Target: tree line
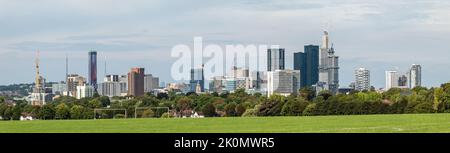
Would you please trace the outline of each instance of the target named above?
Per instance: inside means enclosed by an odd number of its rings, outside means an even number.
[[[134,117],[134,112],[136,107],[168,107],[172,113],[164,115],[179,116],[189,116],[193,112],[198,112],[207,117],[235,117],[240,116],[245,117],[268,116],[305,116],[328,115],[353,115],[376,114],[395,114],[418,113],[450,113],[450,82],[435,88],[416,87],[412,89],[407,89],[393,88],[383,93],[378,93],[374,91],[366,91],[358,92],[354,91],[348,94],[343,94],[333,95],[326,91],[320,92],[317,96],[311,88],[303,88],[299,90],[299,93],[286,97],[278,95],[274,95],[268,98],[258,93],[254,94],[248,94],[242,89],[237,90],[233,93],[224,93],[220,94],[216,93],[200,94],[191,93],[183,94],[177,94],[173,92],[165,93],[161,93],[156,96],[149,93],[140,97],[116,97],[110,98],[102,96],[96,95],[90,98],[76,99],[72,97],[63,96],[43,106],[32,106],[24,101],[16,101],[13,103],[6,102],[5,98],[0,97],[0,115],[3,120],[19,120],[21,116],[31,116],[35,118],[44,120],[57,119],[90,119],[94,118],[94,109],[99,108],[113,108],[126,109],[129,116]],[[144,112],[147,114],[153,114],[156,112]]]

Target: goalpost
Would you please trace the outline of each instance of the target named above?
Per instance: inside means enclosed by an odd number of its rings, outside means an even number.
[[[122,118],[122,117],[126,119],[127,117],[127,110],[125,109],[116,109],[108,108],[104,108],[102,109],[94,109],[94,120],[96,119],[111,118],[113,119],[118,118]],[[118,111],[119,111],[119,113],[115,113]],[[120,113],[121,112],[123,113]]]
[[[166,113],[167,113],[167,117],[170,118],[170,111],[169,107],[136,107],[134,117],[137,118],[159,118],[164,117],[163,114]]]

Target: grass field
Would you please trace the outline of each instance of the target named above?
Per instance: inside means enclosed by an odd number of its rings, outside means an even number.
[[[398,132],[414,133],[431,132],[450,133],[450,114],[408,114],[406,115],[381,115],[347,116],[327,116],[305,117],[268,117],[246,118],[213,118],[191,119],[132,119],[110,120],[71,120],[33,121],[0,121],[0,132],[5,133],[362,133],[400,133]]]

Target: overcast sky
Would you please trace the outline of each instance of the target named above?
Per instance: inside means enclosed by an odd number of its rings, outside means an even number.
[[[384,87],[384,70],[398,69],[403,74],[413,64],[421,64],[423,69],[423,85],[430,87],[439,85],[450,80],[450,1],[416,0],[365,0],[258,0],[227,0],[126,0],[63,0],[0,0],[0,84],[29,83],[34,81],[34,58],[36,50],[41,50],[41,73],[49,81],[63,81],[65,74],[65,54],[69,56],[70,72],[87,76],[88,51],[94,49],[98,51],[98,79],[102,80],[104,73],[104,63],[106,58],[107,67],[106,72],[112,74],[126,74],[130,67],[146,67],[146,72],[159,76],[161,81],[168,82],[173,81],[170,74],[171,65],[176,59],[170,57],[171,48],[178,44],[193,45],[193,36],[202,36],[206,43],[223,44],[274,44],[286,48],[287,67],[292,68],[292,52],[302,51],[305,44],[320,44],[322,31],[327,28],[340,60],[340,73],[341,87],[347,86],[354,80],[353,73],[356,68],[365,67],[371,70],[371,83],[378,88]]]

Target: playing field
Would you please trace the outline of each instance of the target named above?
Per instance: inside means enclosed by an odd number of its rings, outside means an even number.
[[[407,115],[375,115],[353,116],[327,116],[305,117],[283,117],[229,118],[174,119],[131,119],[109,120],[62,120],[40,121],[0,121],[0,132],[7,133],[306,133],[325,133],[329,132],[333,133],[364,132],[386,133],[407,132],[439,132],[450,133],[450,114],[409,114]]]

